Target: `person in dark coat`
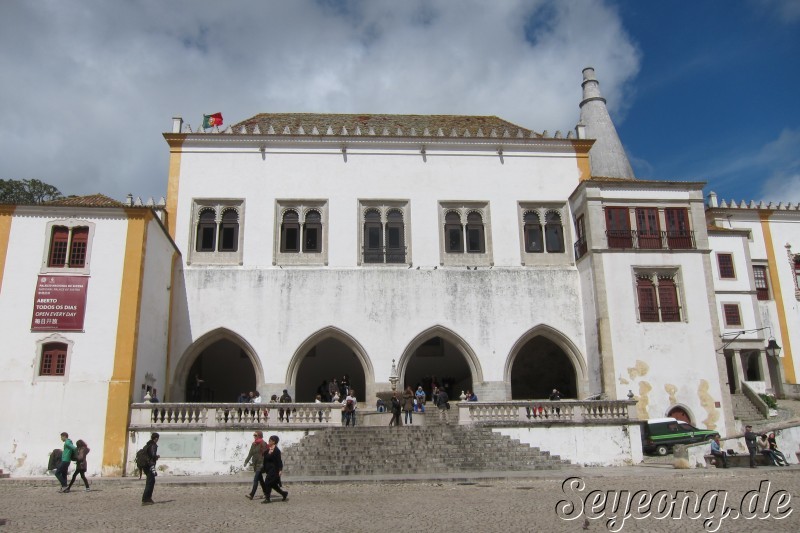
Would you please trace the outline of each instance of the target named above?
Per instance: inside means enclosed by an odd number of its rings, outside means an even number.
[[[752,426],[748,425],[745,428],[744,436],[746,445],[749,453],[750,468],[757,468],[755,459],[757,451],[757,441],[758,437],[752,430]]]
[[[88,481],[85,475],[87,468],[87,461],[86,456],[90,450],[87,445],[83,440],[79,439],[76,443],[75,462],[76,460],[76,469],[72,476],[68,486],[62,492],[66,493],[70,492],[72,486],[79,474],[85,486],[85,492],[90,490]]]
[[[156,465],[157,461],[160,457],[157,452],[158,450],[158,446],[159,434],[154,432],[145,446],[146,453],[148,460],[147,468],[145,468],[146,482],[144,491],[142,495],[142,505],[151,505],[155,503],[152,499],[152,495],[154,490],[156,473]]]
[[[389,424],[391,426],[399,427],[401,424],[401,403],[398,397],[397,392],[394,392],[391,401],[391,406],[392,418]]]
[[[262,470],[265,475],[265,499],[260,503],[271,503],[271,493],[273,489],[282,496],[283,501],[287,501],[288,492],[281,489],[281,477],[283,465],[280,449],[277,446],[280,438],[276,435],[271,435],[268,441],[268,449],[264,453]]]

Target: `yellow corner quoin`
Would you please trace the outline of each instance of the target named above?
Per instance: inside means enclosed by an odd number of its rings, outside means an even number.
[[[774,249],[769,220],[772,210],[760,210],[759,214],[763,236],[768,257],[768,265],[770,280],[773,285],[773,294],[777,310],[781,339],[783,343],[782,352],[782,362],[785,374],[786,382],[796,384],[796,379],[786,316],[778,269]]]
[[[170,237],[174,240],[176,228],[176,218],[180,176],[182,140],[170,140],[170,156],[166,204],[167,226]]]
[[[10,233],[13,215],[16,206],[10,205],[0,205],[0,294],[2,291],[2,285],[5,268],[5,264],[9,243]]]
[[[576,162],[579,174],[579,181],[583,181],[591,179],[591,170],[589,152],[594,142],[579,141],[581,142],[573,142],[573,146],[575,150]]]
[[[135,375],[138,334],[147,230],[152,214],[149,210],[125,208],[128,221],[121,289],[113,372],[109,385],[106,418],[102,471],[103,475],[123,475],[125,470],[127,439],[127,430],[129,425],[130,407],[133,396],[133,383]]]

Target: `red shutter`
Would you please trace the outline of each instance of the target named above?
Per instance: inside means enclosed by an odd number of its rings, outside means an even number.
[[[85,227],[77,227],[72,229],[72,238],[70,248],[69,267],[74,268],[81,268],[85,266],[86,260],[88,241],[89,228]]]
[[[637,279],[637,291],[640,319],[643,322],[658,322],[659,320],[655,288],[653,284],[649,279],[643,278]]]
[[[48,267],[65,267],[67,256],[67,249],[69,237],[69,232],[68,228],[61,226],[53,226],[52,232],[49,257],[48,262]]]
[[[660,279],[659,282],[658,292],[661,315],[662,322],[671,322],[680,320],[680,314],[679,310],[676,285],[672,279]]]

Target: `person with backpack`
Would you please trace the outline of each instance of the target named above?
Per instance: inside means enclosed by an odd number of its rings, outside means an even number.
[[[268,445],[263,439],[263,432],[258,430],[253,433],[254,440],[250,448],[249,453],[244,462],[243,467],[247,467],[248,463],[252,464],[254,471],[254,477],[251,492],[245,496],[250,500],[253,500],[257,490],[260,485],[265,496],[266,496],[266,487],[262,472],[263,462],[263,454],[268,450]]]
[[[149,440],[143,449],[146,463],[144,470],[146,477],[146,482],[144,491],[142,495],[142,505],[151,505],[155,503],[152,499],[155,483],[155,479],[157,475],[156,468],[157,461],[160,457],[158,454],[158,446],[159,434],[154,432]]]
[[[356,425],[356,414],[357,402],[354,389],[350,388],[347,396],[344,403],[345,415],[345,427],[350,426],[352,421],[352,426],[355,427]]]
[[[72,457],[76,450],[76,447],[69,438],[67,432],[61,432],[60,437],[63,443],[63,449],[61,459],[61,463],[57,468],[55,472],[55,476],[59,481],[61,486],[58,492],[65,492],[67,488],[67,478],[69,466]]]
[[[62,491],[64,493],[69,493],[72,485],[75,481],[79,474],[85,486],[85,491],[90,491],[89,484],[85,474],[87,470],[87,462],[86,455],[91,451],[83,440],[79,439],[76,443],[76,451],[73,457],[76,463],[76,469],[67,488]]]

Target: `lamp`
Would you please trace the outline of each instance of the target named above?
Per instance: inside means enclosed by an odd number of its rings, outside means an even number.
[[[777,343],[775,339],[771,337],[768,342],[768,344],[765,350],[767,354],[772,357],[778,357],[780,354],[782,349]]]
[[[765,327],[745,330],[721,334],[720,338],[724,341],[728,341],[717,351],[722,352],[732,343],[742,335],[749,333],[753,333],[765,330],[769,330],[769,336],[770,335],[768,343],[765,349],[768,356],[777,357],[780,355],[782,348],[777,343],[775,339],[772,335],[770,326]]]

